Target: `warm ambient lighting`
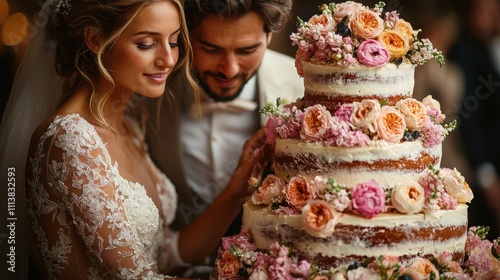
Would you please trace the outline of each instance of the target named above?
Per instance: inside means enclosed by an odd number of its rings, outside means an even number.
[[[5,1],[7,0],[0,0],[0,26],[7,17],[9,13],[9,4]]]
[[[14,46],[28,39],[26,38],[31,27],[31,24],[26,16],[22,13],[16,13],[9,16],[4,22],[2,28],[2,32],[1,36],[4,44],[10,46]]]

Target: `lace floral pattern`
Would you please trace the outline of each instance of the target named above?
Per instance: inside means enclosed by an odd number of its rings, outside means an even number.
[[[44,260],[47,272],[51,279],[66,278],[69,274],[74,275],[76,270],[82,278],[95,279],[127,279],[134,278],[163,279],[167,277],[158,273],[158,259],[168,262],[170,256],[178,256],[176,240],[176,235],[166,227],[174,217],[177,198],[174,188],[168,179],[161,173],[161,184],[157,188],[160,195],[162,216],[142,185],[128,181],[119,174],[117,164],[113,164],[105,145],[92,125],[74,113],[73,115],[56,117],[41,138],[34,154],[30,161],[33,173],[27,173],[28,183],[28,210],[38,247]],[[162,262],[161,267],[170,267]]]

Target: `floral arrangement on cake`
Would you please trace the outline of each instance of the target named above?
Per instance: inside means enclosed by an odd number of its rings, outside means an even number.
[[[280,215],[301,215],[302,226],[308,234],[316,237],[325,238],[333,233],[339,217],[344,213],[354,214],[369,219],[385,212],[397,212],[405,214],[423,213],[427,215],[432,215],[439,210],[454,210],[459,203],[469,203],[473,198],[472,191],[462,175],[455,169],[443,168],[438,170],[430,166],[425,175],[418,181],[408,181],[400,183],[393,187],[382,186],[372,179],[366,182],[359,183],[352,188],[347,188],[330,177],[316,176],[311,182],[302,176],[294,176],[287,182],[272,174],[267,175],[262,182],[255,178],[250,178],[249,183],[256,188],[251,198],[253,204],[268,207],[270,212]]]
[[[433,58],[442,66],[444,62],[444,58],[441,52],[436,50],[428,39],[418,39],[418,33],[422,30],[413,30],[411,24],[401,19],[396,11],[383,13],[385,2],[380,2],[372,9],[352,1],[337,4],[333,3],[320,5],[321,13],[313,16],[307,21],[298,19],[299,27],[296,33],[292,33],[291,40],[298,48],[296,56],[296,65],[299,75],[303,75],[301,62],[305,61],[323,65],[335,65],[347,67],[357,63],[369,67],[377,67],[389,62],[399,64],[403,62],[407,62],[417,65],[421,65]]]
[[[430,259],[418,258],[407,264],[401,263],[398,258],[388,255],[380,257],[374,260],[367,260],[362,263],[354,262],[348,265],[323,270],[305,260],[300,260],[291,253],[292,249],[283,244],[274,243],[267,252],[259,251],[253,243],[251,233],[243,227],[240,234],[223,238],[216,264],[219,279],[282,280],[300,279],[319,280],[382,280],[453,279],[459,280],[474,279],[500,279],[500,237],[492,242],[484,238],[490,228],[486,227],[471,227],[468,232],[465,250],[466,252],[465,260],[461,262],[454,261],[451,254],[446,252],[435,256]]]
[[[281,101],[278,97],[275,105],[267,105],[260,111],[268,117],[266,128],[267,142],[274,143],[276,138],[287,139],[301,139],[311,142],[320,142],[328,146],[341,146],[345,147],[366,146],[375,141],[384,141],[388,143],[399,143],[403,141],[421,140],[426,148],[440,144],[444,139],[456,126],[456,122],[444,123],[445,116],[440,109],[440,103],[429,95],[420,102],[412,97],[399,101],[393,106],[386,105],[382,102],[374,99],[368,99],[357,102],[344,104],[332,115],[323,105],[318,104],[304,108],[301,100],[281,106]]]

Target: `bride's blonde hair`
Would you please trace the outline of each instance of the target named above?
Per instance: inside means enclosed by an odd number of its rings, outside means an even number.
[[[103,55],[107,51],[136,16],[141,9],[154,2],[165,1],[173,3],[176,7],[180,16],[181,30],[179,40],[179,60],[172,71],[180,70],[185,72],[189,82],[192,86],[197,87],[190,70],[192,51],[188,36],[182,0],[112,0],[108,1],[86,0],[60,0],[59,4],[68,3],[69,5],[56,9],[51,28],[51,34],[57,42],[56,53],[56,71],[62,76],[66,78],[62,89],[66,99],[82,87],[91,91],[90,109],[95,118],[105,126],[108,126],[104,118],[103,110],[105,102],[109,99],[112,91],[97,94],[94,82],[99,75],[103,76],[113,88],[115,84],[109,72],[103,64]],[[85,42],[85,33],[88,28],[106,40],[101,41],[98,49],[95,53],[90,50]]]

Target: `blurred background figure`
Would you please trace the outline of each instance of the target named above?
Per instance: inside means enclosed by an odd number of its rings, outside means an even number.
[[[463,0],[456,2],[461,19],[460,34],[450,50],[449,55],[450,60],[460,65],[464,75],[464,83],[463,100],[458,115],[460,130],[465,152],[474,172],[474,176],[468,180],[474,192],[475,198],[470,206],[469,225],[489,225],[491,229],[488,238],[493,238],[499,235],[500,217],[500,181],[499,177],[500,159],[500,148],[498,144],[500,139],[500,38],[500,20],[500,5],[498,0]]]

